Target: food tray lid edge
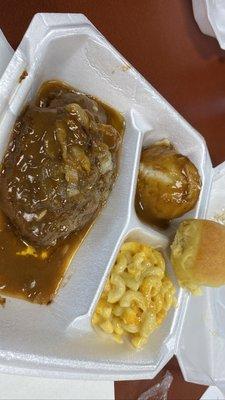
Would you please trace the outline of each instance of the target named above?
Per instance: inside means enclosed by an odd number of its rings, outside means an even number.
[[[5,70],[14,53],[14,51],[7,40],[3,33],[1,29],[0,30],[0,77],[1,77]]]
[[[225,368],[225,328],[225,286],[218,288],[205,288],[202,296],[196,297],[191,295],[187,306],[185,318],[177,350],[177,357],[184,377],[186,381],[202,384],[218,386],[225,395],[225,378],[224,374]],[[214,169],[212,186],[206,218],[215,220],[225,224],[225,161]]]

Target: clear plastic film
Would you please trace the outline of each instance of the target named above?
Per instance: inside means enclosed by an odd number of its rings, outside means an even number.
[[[167,400],[167,398],[168,392],[173,380],[173,378],[172,374],[168,371],[167,371],[162,380],[158,383],[140,395],[137,400]]]

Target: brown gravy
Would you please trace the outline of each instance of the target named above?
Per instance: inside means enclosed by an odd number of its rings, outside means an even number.
[[[90,225],[82,229],[79,233],[73,234],[63,240],[59,240],[55,246],[48,248],[37,248],[25,242],[20,236],[15,234],[15,230],[5,215],[1,211],[0,216],[1,220],[0,235],[0,293],[6,295],[20,298],[41,304],[49,304],[55,295],[67,268],[73,256],[81,244],[91,226]]]
[[[41,247],[31,244],[21,236],[2,211],[0,211],[0,295],[6,295],[19,298],[41,304],[49,304],[56,294],[65,273],[69,265],[72,258],[84,239],[95,220],[96,216],[82,229],[78,232],[73,233],[64,239],[59,239],[55,246],[47,247]],[[119,113],[110,107],[95,99],[104,109],[107,115],[107,123],[112,125],[122,136],[124,131],[124,119]],[[38,93],[37,101],[40,102],[42,98],[47,99],[49,93],[54,97],[54,83],[45,82],[42,86]],[[69,86],[56,81],[55,86],[58,91],[61,84],[62,90],[72,90]]]

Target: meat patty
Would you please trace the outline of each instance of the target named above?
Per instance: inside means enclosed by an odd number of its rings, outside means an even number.
[[[82,93],[76,92],[70,88],[57,82],[57,87],[50,83],[41,90],[35,104],[29,104],[15,123],[8,148],[3,161],[0,176],[0,206],[16,227],[22,236],[37,245],[44,246],[53,246],[59,238],[65,237],[73,231],[79,231],[89,222],[93,219],[98,210],[105,204],[117,174],[117,160],[118,152],[121,142],[121,135],[108,121],[107,113],[99,102]]]

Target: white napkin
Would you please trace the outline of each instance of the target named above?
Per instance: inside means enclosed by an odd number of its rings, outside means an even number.
[[[194,16],[197,23],[200,29],[204,34],[216,37],[218,41],[221,48],[225,50],[225,0],[192,0]]]

